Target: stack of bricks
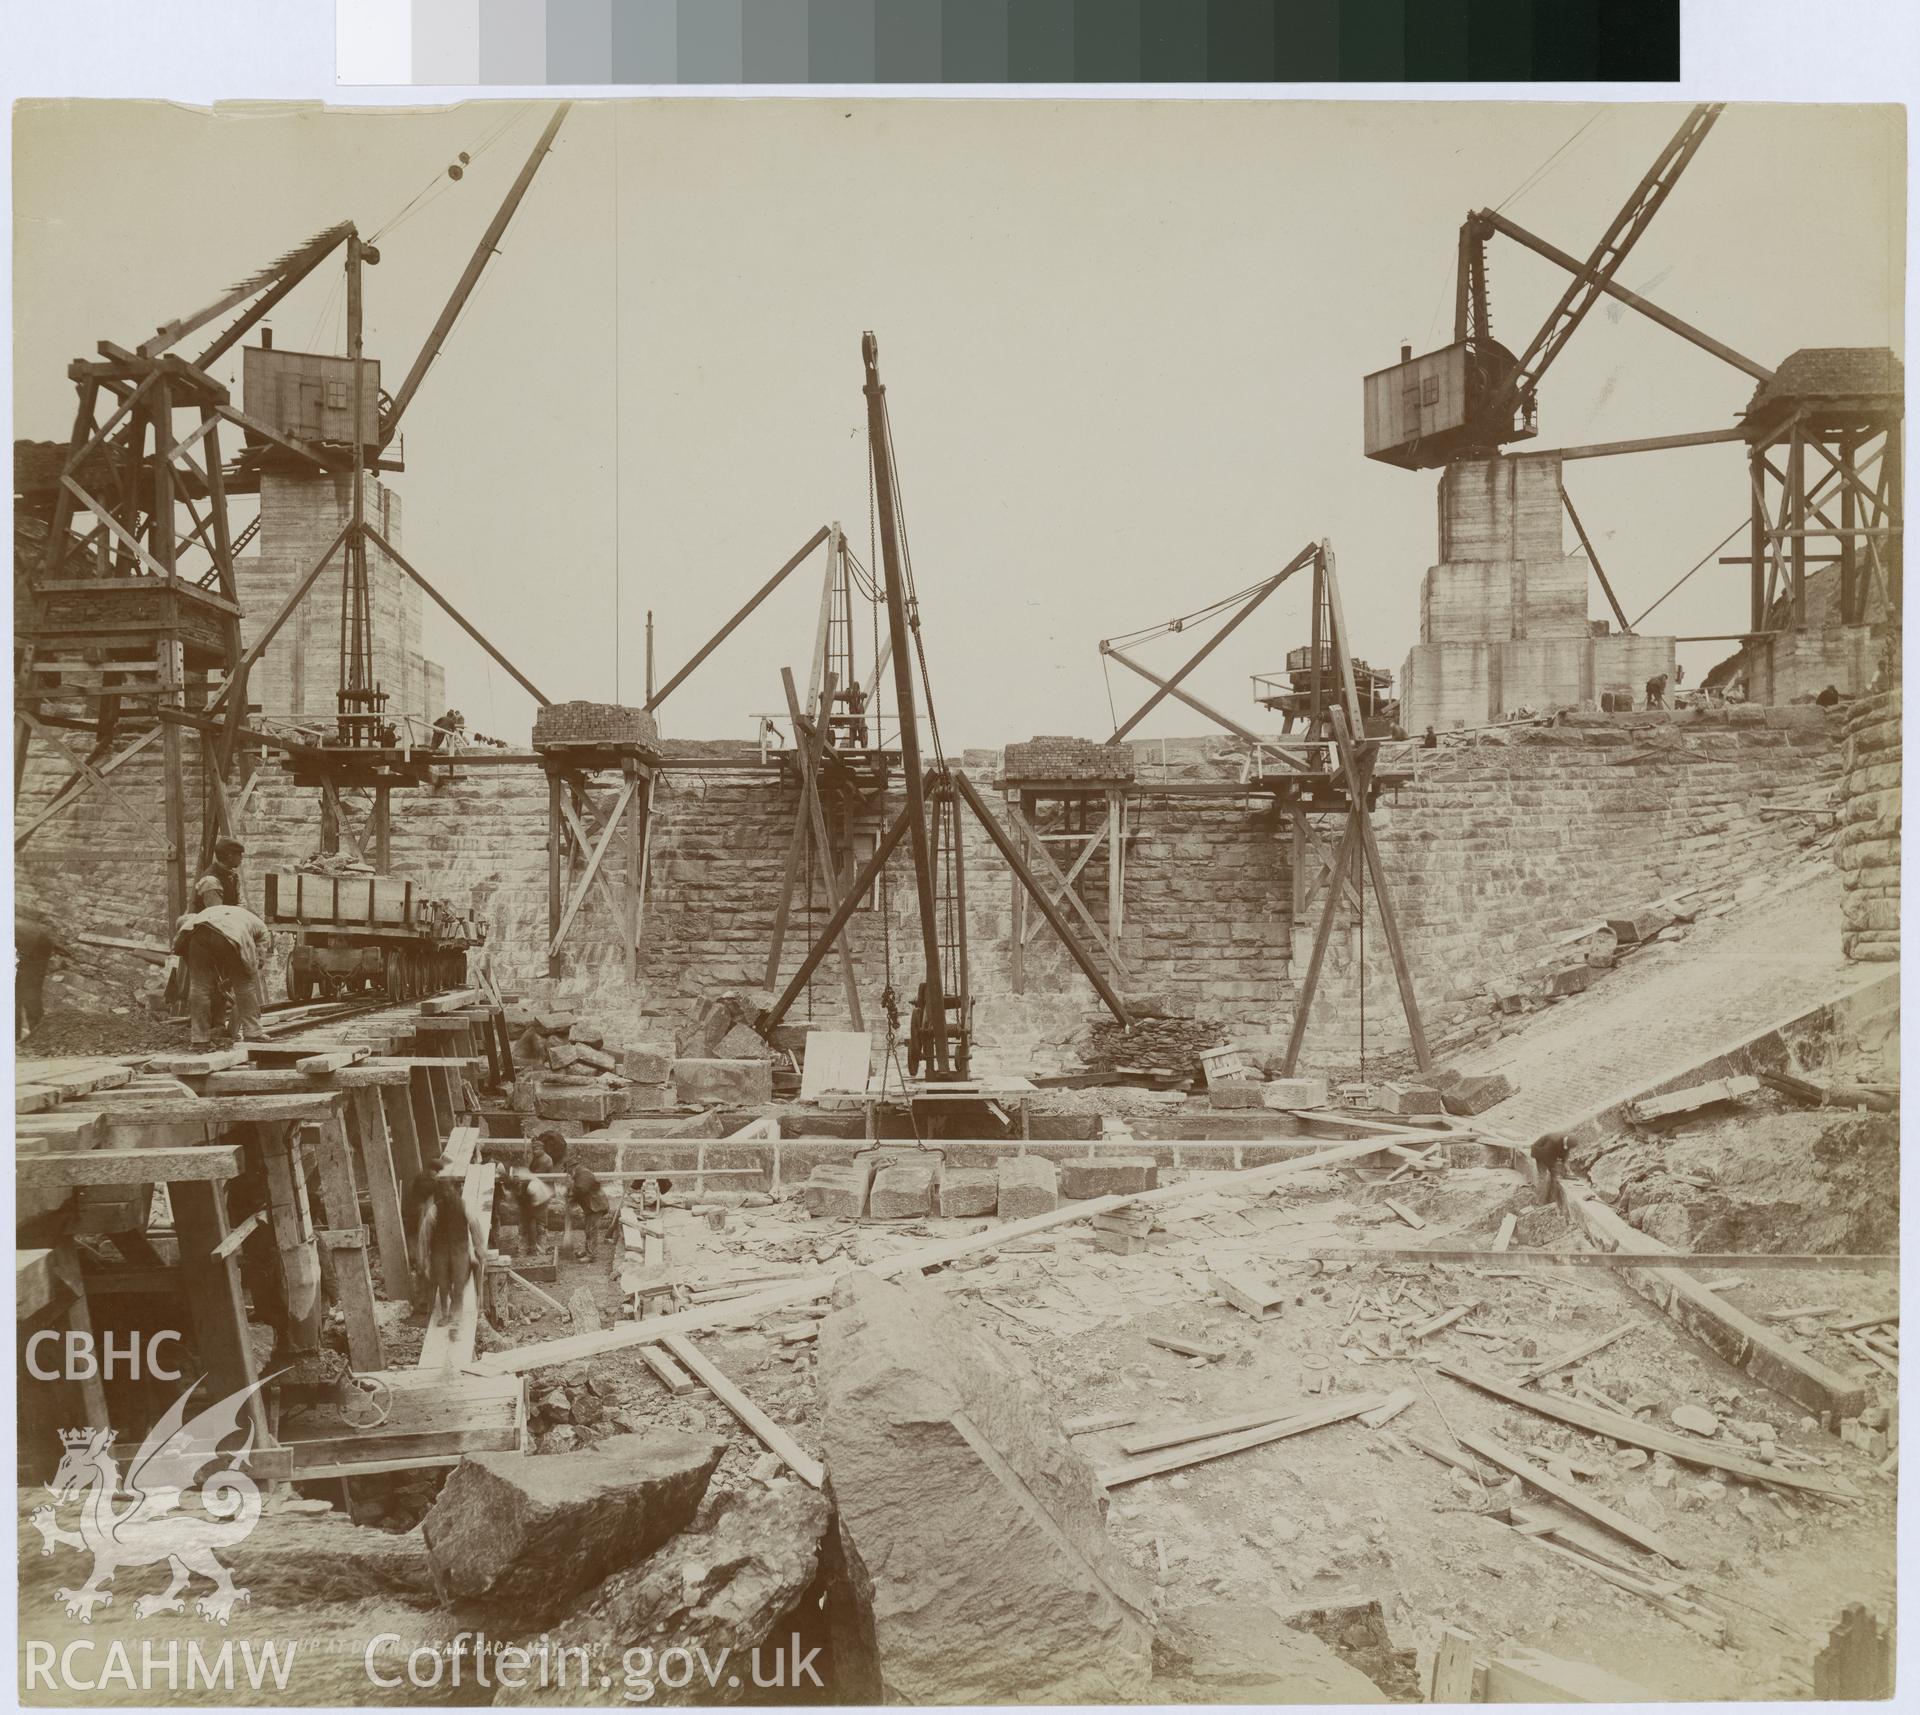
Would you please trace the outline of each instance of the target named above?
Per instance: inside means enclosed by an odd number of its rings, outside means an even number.
[[[1064,736],[1038,736],[1030,741],[1006,746],[1002,778],[1007,786],[1026,782],[1125,783],[1134,780],[1135,764],[1132,748],[1125,744],[1103,744],[1080,738]]]
[[[1834,855],[1842,877],[1842,947],[1849,959],[1897,962],[1899,955],[1899,907],[1902,750],[1901,732],[1902,694],[1896,690],[1861,699],[1849,711],[1846,729],[1839,832]]]
[[[531,739],[535,750],[557,745],[652,746],[658,738],[657,720],[648,710],[576,699],[543,707],[536,716]]]

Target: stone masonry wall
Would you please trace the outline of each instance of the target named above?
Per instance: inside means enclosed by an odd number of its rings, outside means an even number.
[[[1761,815],[1766,805],[1806,807],[1838,788],[1841,719],[1812,708],[1741,708],[1700,715],[1663,712],[1493,733],[1423,753],[1420,776],[1383,804],[1376,823],[1430,1035],[1485,1007],[1484,990],[1540,962],[1558,933],[1704,883],[1758,876],[1807,837],[1804,817]],[[492,921],[493,962],[502,982],[548,998],[575,999],[666,1034],[717,989],[762,986],[797,790],[759,773],[717,767],[661,776],[638,988],[628,986],[620,927],[592,896],[566,946],[566,975],[546,981],[546,783],[534,768],[470,768],[449,786],[394,795],[394,868]],[[1313,926],[1292,923],[1290,823],[1254,798],[1151,796],[1152,781],[1202,772],[1166,763],[1181,751],[1201,760],[1219,745],[1144,744],[1127,861],[1124,989],[1254,1034],[1287,1029]],[[94,792],[37,831],[16,857],[18,889],[73,947],[50,1001],[124,1006],[153,968],[136,957],[71,944],[77,933],[166,938],[157,744],[110,777],[145,828]],[[1093,990],[1043,925],[1025,957],[1025,994],[1011,992],[1011,878],[968,817],[968,913],[980,1067],[1020,1071],[1070,1060],[1069,1040],[1102,1011]],[[1371,914],[1363,940],[1351,927],[1336,935],[1306,1046],[1310,1061],[1350,1064],[1364,979],[1369,1044],[1377,1049],[1405,1040],[1390,966]],[[885,901],[855,913],[850,929],[868,1027],[883,1027],[879,999],[889,939],[903,1012],[920,965],[906,844],[889,866]],[[257,905],[258,876],[318,848],[317,802],[276,770],[257,787],[247,817],[249,891]],[[834,1026],[847,1021],[837,957],[830,955],[789,1017]],[[778,981],[790,976],[827,909],[818,882],[797,896]],[[35,752],[20,807],[23,821],[52,798],[65,773]],[[1076,884],[1097,921],[1104,922],[1108,875],[1104,849]],[[963,761],[997,812],[998,751],[973,751]],[[721,761],[739,746],[675,744],[677,753]],[[1872,762],[1859,770],[1864,792],[1890,789]],[[1049,848],[1064,866],[1076,847]]]
[[[1860,699],[1847,714],[1836,861],[1842,875],[1843,951],[1854,960],[1897,962],[1899,956],[1902,736],[1902,695],[1898,690]]]

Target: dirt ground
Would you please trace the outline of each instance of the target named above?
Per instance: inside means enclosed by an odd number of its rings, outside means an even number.
[[[1078,1225],[965,1258],[935,1277],[1025,1359],[1063,1419],[1124,1412],[1130,1424],[1075,1438],[1096,1469],[1122,1462],[1121,1440],[1155,1426],[1411,1388],[1414,1403],[1378,1430],[1351,1420],[1111,1491],[1110,1530],[1169,1614],[1204,1600],[1257,1601],[1289,1615],[1381,1603],[1399,1665],[1357,1640],[1349,1659],[1396,1695],[1409,1695],[1415,1657],[1443,1625],[1469,1630],[1485,1649],[1519,1644],[1610,1667],[1673,1699],[1807,1697],[1812,1659],[1847,1600],[1887,1606],[1893,1594],[1895,1483],[1799,1409],[1718,1360],[1603,1270],[1286,1263],[1284,1253],[1351,1244],[1488,1246],[1507,1211],[1521,1215],[1518,1245],[1581,1248],[1517,1172],[1465,1165],[1378,1185],[1379,1174],[1347,1169],[1306,1174],[1261,1197],[1211,1190],[1163,1209],[1164,1226],[1141,1255],[1108,1254]],[[1702,1406],[1718,1420],[1714,1442],[1753,1456],[1770,1442],[1783,1467],[1847,1481],[1860,1496],[1851,1502],[1747,1484],[1655,1455],[1643,1457],[1439,1375],[1441,1361],[1506,1378],[1624,1322],[1629,1333],[1539,1388],[1573,1398],[1572,1379],[1663,1429],[1678,1405]],[[703,1388],[675,1398],[632,1351],[529,1376],[533,1421],[546,1451],[587,1444],[606,1433],[670,1425],[718,1432],[732,1444],[716,1481],[745,1482],[771,1458]],[[677,1272],[704,1282],[786,1274],[882,1256],[979,1223],[812,1222],[792,1203],[732,1212],[722,1233],[682,1210],[668,1217]],[[700,1336],[701,1349],[806,1446],[815,1400],[810,1345],[782,1338],[809,1315],[796,1311]],[[1490,1433],[1685,1553],[1679,1570],[1490,1471],[1469,1477],[1416,1448],[1469,1430]],[[1756,1316],[1816,1303],[1861,1315],[1893,1306],[1893,1276],[1757,1272],[1729,1295]],[[1645,1579],[1671,1579],[1703,1611],[1685,1615],[1614,1584],[1513,1526],[1547,1518]],[[570,1333],[569,1321],[512,1281],[497,1286],[503,1325],[481,1342],[521,1345]],[[1287,1294],[1278,1315],[1256,1323],[1217,1296],[1210,1270],[1219,1265],[1266,1276]],[[608,1265],[564,1260],[544,1291],[562,1303],[584,1284],[611,1321],[619,1306]],[[1799,1323],[1820,1358],[1845,1371],[1858,1359],[1811,1321]],[[1219,1360],[1189,1358],[1148,1343],[1153,1334],[1222,1347]],[[1462,1303],[1473,1313],[1423,1341],[1406,1330]],[[1426,1222],[1416,1233],[1383,1205],[1388,1195]],[[1891,1406],[1894,1392],[1876,1372],[1871,1391]]]

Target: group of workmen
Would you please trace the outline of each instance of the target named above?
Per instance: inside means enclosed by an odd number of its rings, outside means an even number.
[[[414,1261],[420,1306],[430,1314],[448,1318],[456,1310],[469,1276],[477,1273],[491,1238],[483,1223],[466,1209],[460,1183],[442,1174],[438,1160],[427,1163],[407,1188],[405,1218],[415,1242]],[[557,1178],[565,1188],[570,1226],[575,1213],[580,1217],[582,1260],[594,1260],[599,1236],[611,1236],[615,1212],[598,1175],[579,1161],[567,1167],[568,1140],[555,1129],[536,1133],[527,1167],[507,1167],[495,1193],[492,1242],[499,1242],[501,1214],[510,1214],[516,1230],[516,1249],[529,1254],[542,1250]]]

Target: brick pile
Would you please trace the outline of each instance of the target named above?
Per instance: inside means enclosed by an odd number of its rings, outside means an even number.
[[[1843,950],[1848,957],[1861,961],[1897,962],[1899,955],[1899,917],[1902,749],[1901,731],[1902,695],[1897,689],[1855,702],[1847,717],[1836,861],[1842,877]]]
[[[1081,738],[1066,736],[1037,736],[1030,741],[1006,746],[1002,777],[1009,784],[1028,781],[1130,782],[1136,774],[1133,749],[1127,744],[1103,744]]]
[[[652,746],[659,736],[656,718],[644,709],[580,700],[572,700],[543,707],[536,716],[532,736],[533,747],[587,744]]]

